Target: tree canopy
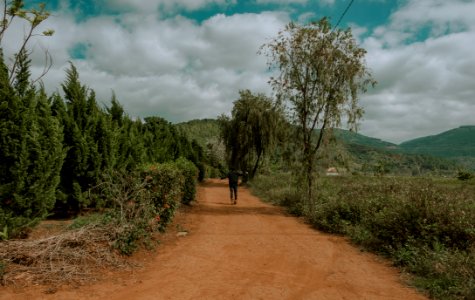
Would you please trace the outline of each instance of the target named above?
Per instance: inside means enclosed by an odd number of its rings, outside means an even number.
[[[269,67],[276,72],[277,76],[271,77],[270,82],[278,97],[288,103],[292,114],[292,121],[298,126],[302,149],[302,161],[306,175],[309,200],[311,196],[315,160],[317,152],[322,145],[323,139],[327,129],[340,126],[344,119],[351,128],[356,128],[358,119],[362,116],[363,110],[358,104],[358,93],[366,91],[368,85],[376,84],[364,62],[365,50],[357,45],[350,30],[333,29],[329,21],[325,17],[319,21],[303,25],[290,23],[270,42],[262,46],[261,52],[269,58]],[[315,129],[319,129],[318,134],[314,135]]]
[[[275,143],[277,136],[279,125],[284,120],[282,109],[269,98],[262,94],[254,94],[248,90],[241,90],[239,99],[235,101],[231,117],[223,115],[219,118],[222,138],[226,148],[228,164],[230,168],[238,169],[248,172],[251,178],[255,175],[263,157]]]

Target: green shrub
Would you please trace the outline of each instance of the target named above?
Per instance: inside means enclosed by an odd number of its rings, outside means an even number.
[[[146,182],[146,188],[151,194],[152,203],[159,214],[160,222],[160,230],[164,230],[166,226],[170,223],[174,215],[175,211],[178,207],[183,197],[183,194],[185,179],[181,171],[175,163],[166,163],[162,164],[156,164],[150,165],[141,173]]]
[[[112,245],[123,254],[129,255],[142,243],[147,243],[152,237],[153,232],[159,230],[160,225],[158,221],[160,218],[160,213],[156,208],[153,202],[152,194],[147,188],[148,183],[139,172],[114,172],[105,175],[102,182],[97,188],[92,191],[97,198],[97,194],[106,199],[106,208],[102,214],[92,214],[88,216],[77,218],[70,227],[77,228],[90,224],[107,227],[110,232]]]
[[[466,171],[459,171],[457,175],[457,179],[461,180],[462,181],[466,181],[471,179],[475,176],[471,173]]]
[[[304,211],[302,193],[299,188],[292,184],[294,181],[292,178],[290,173],[283,173],[276,177],[270,176],[257,175],[252,181],[248,183],[254,193],[262,199],[271,203],[281,205],[287,207],[289,213],[300,216]]]
[[[77,218],[71,226],[77,228],[90,224],[109,227],[111,236],[112,244],[121,254],[130,255],[141,245],[147,246],[151,244],[154,232],[163,231],[172,220],[176,209],[179,205],[183,194],[184,178],[180,170],[174,162],[147,166],[140,172],[113,172],[105,175],[101,184],[91,191],[91,196],[106,199],[104,213],[91,215]]]
[[[315,227],[328,232],[344,234],[350,237],[352,241],[368,249],[385,255],[393,260],[394,264],[414,274],[416,286],[426,289],[431,296],[438,299],[475,299],[475,187],[455,180],[400,178],[353,177],[319,178],[316,184],[313,201],[303,201],[298,192],[298,185],[288,173],[271,176],[260,176],[253,180],[251,187],[255,193],[264,199],[286,206],[292,211],[305,216]]]
[[[103,214],[97,213],[93,213],[88,215],[80,216],[78,217],[73,220],[73,223],[68,226],[69,229],[78,229],[88,225],[95,224],[101,224],[105,223],[105,217]]]
[[[196,166],[190,161],[182,157],[175,161],[176,164],[181,171],[184,177],[183,196],[182,200],[181,200],[183,204],[188,204],[195,199],[196,193],[196,187],[198,176],[198,170]]]

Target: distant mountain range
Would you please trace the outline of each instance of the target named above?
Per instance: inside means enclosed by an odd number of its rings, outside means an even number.
[[[353,149],[353,153],[366,149],[371,149],[377,151],[384,151],[390,154],[420,155],[438,158],[455,162],[460,167],[475,170],[475,125],[463,126],[440,133],[440,134],[422,137],[404,142],[398,145],[374,138],[369,137],[356,133],[341,129],[335,130],[335,134],[336,138],[346,144],[349,149],[356,148],[360,150]]]
[[[455,157],[475,157],[475,126],[463,126],[435,135],[414,139],[400,144],[399,146],[403,151],[408,153],[427,154],[440,157],[454,158]]]
[[[436,135],[422,137],[404,142],[399,145],[343,129],[334,129],[333,132],[336,140],[345,146],[348,158],[354,169],[362,170],[366,168],[377,169],[384,165],[390,172],[408,174],[418,174],[430,172],[449,173],[462,168],[469,169],[475,172],[475,125],[469,125],[449,130]],[[177,125],[205,147],[209,143],[216,143],[219,138],[219,129],[217,120],[211,119],[195,120]]]
[[[344,130],[336,130],[335,136],[348,144],[356,144],[381,149],[414,154],[421,154],[447,158],[466,157],[475,157],[475,126],[461,126],[436,135],[427,136],[418,138],[404,142],[399,145],[388,142],[378,139],[369,137],[356,133]]]

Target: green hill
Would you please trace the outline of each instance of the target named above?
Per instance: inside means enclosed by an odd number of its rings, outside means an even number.
[[[380,139],[370,137],[359,134],[355,132],[341,129],[334,129],[334,135],[336,139],[346,144],[351,144],[370,147],[372,148],[388,150],[395,150],[399,147],[397,145],[389,142],[384,141]]]
[[[177,127],[191,140],[195,139],[204,149],[210,144],[218,144],[219,138],[219,128],[218,121],[214,119],[196,119],[190,121],[176,124]]]
[[[338,144],[342,145],[344,150],[340,150],[341,155],[346,158],[342,166],[352,173],[373,174],[414,175],[432,174],[445,175],[453,175],[459,167],[455,161],[444,158],[432,156],[425,153],[407,153],[397,145],[375,138],[365,136],[351,131],[340,129],[334,129],[333,132],[335,139]]]
[[[475,126],[462,126],[436,135],[424,137],[404,142],[400,145],[401,150],[407,153],[425,154],[440,157],[452,158],[469,157],[475,157]]]

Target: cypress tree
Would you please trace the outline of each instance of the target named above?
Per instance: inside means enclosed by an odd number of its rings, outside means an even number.
[[[11,85],[9,79],[9,75],[2,56],[0,70],[0,202],[0,226],[3,230],[7,225],[9,236],[16,236],[46,216],[54,205],[56,190],[59,180],[59,173],[62,163],[63,157],[61,128],[52,115],[48,100],[43,89],[37,90],[30,84],[30,61],[26,52],[22,51],[17,55],[17,67]]]
[[[60,119],[64,129],[64,145],[67,150],[65,160],[61,172],[61,190],[64,197],[61,202],[57,203],[55,210],[57,214],[62,214],[77,213],[83,207],[87,205],[87,198],[83,196],[83,192],[95,181],[90,178],[95,177],[90,171],[91,152],[95,152],[88,143],[88,106],[87,102],[88,94],[88,89],[79,82],[79,75],[75,67],[72,63],[70,67],[66,72],[66,81],[62,84],[65,100],[65,106],[60,104],[60,100],[57,95],[53,101],[53,108]]]
[[[53,102],[53,108],[62,121],[65,136],[64,141],[67,152],[65,162],[61,174],[61,187],[64,197],[62,202],[57,204],[56,213],[61,214],[74,214],[86,207],[97,207],[101,203],[91,202],[91,198],[83,196],[88,189],[92,188],[100,182],[102,174],[116,168],[118,163],[118,144],[117,140],[119,129],[109,114],[98,106],[96,99],[95,92],[80,83],[79,75],[75,66],[71,64],[70,68],[66,73],[66,80],[62,85],[65,97],[65,104],[56,96]]]

